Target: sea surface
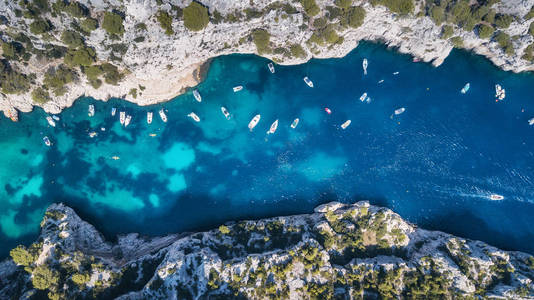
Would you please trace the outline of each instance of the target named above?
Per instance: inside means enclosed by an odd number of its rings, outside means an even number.
[[[346,57],[339,59],[314,60],[298,66],[277,66],[273,75],[267,68],[268,60],[250,55],[221,56],[213,61],[205,81],[198,86],[203,102],[196,102],[191,91],[168,102],[142,108],[117,98],[104,102],[84,97],[62,112],[55,128],[49,126],[41,109],[21,115],[18,124],[2,117],[0,124],[0,256],[5,257],[10,249],[20,243],[29,243],[37,237],[44,210],[51,202],[65,202],[110,238],[120,233],[135,232],[152,235],[208,229],[228,220],[308,213],[318,204],[333,201],[352,202],[367,199],[372,203],[389,207],[408,220],[424,228],[441,230],[464,237],[481,240],[502,248],[534,252],[534,128],[526,121],[534,116],[534,76],[501,71],[484,58],[462,51],[454,51],[442,66],[436,68],[426,63],[414,63],[410,56],[399,54],[382,45],[363,43]],[[111,117],[112,106],[133,116],[128,128],[121,127],[118,115]],[[506,100],[497,103],[494,96],[496,82],[506,88]],[[251,133],[246,125],[258,113],[262,119]],[[277,131],[269,136],[265,133],[276,119],[280,121]],[[156,112],[165,109],[169,122],[163,123]],[[186,116],[193,111],[202,119],[198,124]],[[368,75],[363,75],[362,58],[369,60]],[[225,106],[232,115],[229,121],[221,113],[220,106]],[[155,112],[151,126],[146,121],[146,111]],[[88,104],[95,105],[95,117],[88,117]],[[311,89],[302,80],[307,75],[315,85]],[[296,129],[290,129],[290,125],[297,116],[301,120]],[[369,103],[358,100],[365,91],[371,99]],[[459,91],[468,81],[471,87],[465,95]],[[54,145],[47,147],[41,140],[47,135]],[[490,200],[491,193],[504,196],[504,200]],[[349,118],[353,122],[344,130],[339,126]],[[244,90],[234,93],[232,87],[242,85]],[[394,110],[405,107],[405,113],[395,115]],[[98,133],[93,139],[88,135],[91,131]]]

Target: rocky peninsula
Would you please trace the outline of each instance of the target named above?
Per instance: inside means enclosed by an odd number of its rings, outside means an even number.
[[[334,202],[317,207],[313,214],[228,223],[210,231],[154,238],[143,238],[135,234],[119,236],[116,243],[110,243],[91,225],[80,219],[72,209],[62,204],[52,204],[48,209],[41,224],[41,233],[37,241],[28,247],[19,246],[11,251],[11,258],[0,264],[0,299],[161,299],[333,299],[392,298],[461,299],[486,298],[531,299],[534,295],[534,257],[524,253],[499,250],[482,242],[463,239],[441,232],[423,230],[407,222],[391,210],[375,206],[363,201],[351,205]]]
[[[265,1],[259,0],[235,1],[204,0],[199,2],[158,0],[84,0],[78,1],[56,0],[21,0],[0,3],[0,37],[2,44],[2,68],[0,79],[0,108],[6,116],[16,119],[17,111],[28,112],[36,105],[51,113],[58,113],[82,95],[106,100],[118,96],[141,106],[166,101],[186,91],[201,80],[201,66],[214,57],[235,53],[254,53],[285,65],[304,63],[312,58],[342,57],[356,47],[361,40],[378,41],[423,61],[440,65],[454,47],[467,49],[485,56],[499,67],[516,72],[534,70],[534,26],[532,22],[534,0],[480,0],[476,1],[456,0],[373,0],[369,1],[335,0]]]

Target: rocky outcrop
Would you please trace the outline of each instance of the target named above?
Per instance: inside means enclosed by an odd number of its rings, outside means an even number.
[[[377,298],[454,298],[472,296],[525,299],[534,297],[534,257],[524,253],[499,250],[482,242],[463,239],[441,232],[423,230],[405,221],[391,210],[369,205],[366,201],[353,204],[330,203],[318,207],[313,214],[229,223],[211,231],[149,239],[143,239],[134,234],[119,237],[117,244],[108,243],[90,224],[83,221],[69,208],[61,204],[54,204],[49,207],[42,223],[42,232],[37,242],[27,248],[20,246],[11,251],[12,259],[0,263],[0,299],[26,298],[37,299],[47,296],[51,299],[95,298],[102,299],[187,299],[240,298],[261,299],[266,298],[299,299],[313,298],[328,299],[335,297],[344,299]]]
[[[280,64],[301,64],[312,58],[342,57],[356,47],[361,40],[381,41],[403,53],[409,53],[422,60],[437,65],[441,64],[454,46],[450,39],[443,39],[443,25],[437,25],[428,16],[423,2],[415,1],[415,9],[411,14],[401,16],[380,5],[373,6],[367,1],[352,1],[351,5],[364,7],[366,13],[363,23],[356,28],[347,25],[331,10],[335,5],[333,0],[316,0],[319,11],[318,15],[310,16],[305,13],[301,3],[292,1],[232,1],[206,0],[201,3],[209,8],[210,21],[202,31],[190,31],[184,25],[183,10],[191,1],[109,0],[80,0],[87,10],[87,15],[83,17],[52,9],[35,17],[20,1],[7,1],[0,4],[2,40],[7,43],[20,40],[19,33],[24,33],[32,42],[24,44],[29,56],[22,59],[8,61],[12,68],[30,77],[31,85],[27,92],[0,94],[0,109],[7,114],[13,113],[13,108],[26,112],[32,110],[34,105],[42,106],[47,112],[56,113],[69,106],[78,98],[85,95],[104,100],[113,97],[120,97],[140,105],[146,105],[168,100],[197,84],[200,66],[210,58],[235,53],[259,53],[251,34],[258,29],[263,29],[270,33],[269,51],[262,51],[261,55],[269,58]],[[84,42],[86,46],[95,50],[96,60],[93,64],[110,63],[118,67],[123,77],[119,83],[107,80],[98,89],[91,84],[79,67],[73,66],[77,79],[67,84],[63,94],[52,94],[46,103],[37,103],[32,99],[31,90],[42,85],[45,72],[63,62],[62,51],[46,56],[41,54],[65,45],[61,38],[63,32],[67,30],[78,30],[79,24],[88,17],[98,20],[100,27],[84,35]],[[463,47],[485,56],[501,68],[518,72],[534,69],[534,64],[522,58],[534,38],[528,33],[530,21],[524,17],[534,4],[534,0],[512,0],[499,2],[490,7],[498,14],[507,14],[514,18],[510,26],[499,30],[512,37],[513,54],[507,54],[495,39],[480,38],[475,30],[466,31],[456,26],[452,27],[454,36],[463,41]],[[109,34],[102,26],[104,13],[113,10],[117,11],[123,20],[124,31],[122,35]],[[35,19],[47,19],[51,25],[50,31],[42,34],[35,34],[28,28]],[[170,30],[166,33],[156,17],[166,11],[171,18]],[[313,42],[314,35],[330,34],[330,40],[324,43]],[[328,30],[322,33],[317,23],[326,24]],[[302,47],[301,51],[292,51],[295,45]],[[44,1],[53,6],[58,0]],[[29,49],[46,50],[35,54]]]

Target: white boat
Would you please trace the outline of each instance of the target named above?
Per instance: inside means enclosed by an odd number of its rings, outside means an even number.
[[[94,105],[90,104],[88,107],[88,116],[90,117],[94,116],[95,112]]]
[[[120,114],[120,124],[123,125],[124,125],[125,121],[126,115],[124,111],[121,111]]]
[[[267,132],[267,134],[274,134],[276,132],[278,125],[278,119],[274,121],[270,127],[270,128]]]
[[[405,113],[405,108],[403,107],[396,109],[394,112],[395,115],[399,115],[403,113],[404,111]]]
[[[192,112],[187,115],[187,116],[191,118],[196,122],[200,122],[200,118],[193,112]]]
[[[384,79],[382,79],[378,81],[378,85],[379,84],[384,82]]]
[[[532,118],[528,120],[528,124],[532,126],[533,124],[534,126],[534,118]]]
[[[348,120],[344,122],[341,126],[342,129],[346,129],[351,123],[351,120]]]
[[[51,142],[47,136],[44,136],[43,138],[43,142],[44,142],[46,146],[51,146]]]
[[[221,107],[221,111],[227,120],[230,120],[231,117],[229,112],[228,111],[225,107]]]
[[[125,120],[124,122],[124,126],[126,127],[130,124],[132,117],[129,115],[127,115]]]
[[[314,86],[313,82],[312,82],[307,76],[303,78],[304,82],[310,87],[313,88]]]
[[[152,122],[153,116],[153,112],[147,112],[147,124],[151,124]]]
[[[112,107],[111,112],[111,116],[115,116],[116,112],[116,108],[114,107]]]
[[[260,120],[261,116],[259,113],[258,115],[254,116],[252,120],[249,122],[248,127],[251,132],[256,125],[257,125]]]
[[[364,102],[366,100],[367,96],[368,96],[366,92],[365,92],[359,97],[361,98],[359,98],[361,102]]]
[[[275,72],[274,64],[271,62],[272,63],[268,63],[268,68],[270,72],[274,74]]]
[[[94,138],[96,135],[97,137],[97,132],[93,131],[91,132],[89,132],[89,137]]]
[[[362,64],[363,69],[364,71],[364,75],[368,75],[367,74],[368,60],[365,58],[364,57]]]
[[[291,128],[295,129],[297,126],[299,122],[299,118],[297,118],[292,122],[291,127]]]
[[[398,75],[400,73],[397,71],[392,73],[394,74],[392,75]]]
[[[164,111],[164,109],[160,109],[159,111],[159,115],[161,119],[163,122],[167,122],[167,117]]]
[[[196,90],[193,90],[193,95],[196,100],[196,101],[201,102],[202,100],[200,93],[199,94],[198,90],[194,89]]]
[[[242,90],[243,88],[244,87],[240,85],[238,86],[233,87],[233,91],[235,92],[238,92]]]
[[[57,126],[56,125],[55,121],[53,120],[51,116],[47,116],[46,119],[49,125],[53,127]]]
[[[496,102],[503,100],[504,100],[505,96],[505,89],[503,88],[498,84],[495,85],[496,92],[495,96],[496,98]]]
[[[467,92],[470,88],[470,83],[466,83],[464,87],[461,89],[461,93],[464,94],[468,93]]]
[[[497,194],[491,194],[490,197],[491,200],[503,200],[504,198],[504,196]]]
[[[60,119],[58,116],[54,115],[52,115],[52,117],[55,121],[59,121]]]

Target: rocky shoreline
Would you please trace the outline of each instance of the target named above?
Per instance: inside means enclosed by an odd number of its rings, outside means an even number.
[[[21,89],[4,87],[0,96],[0,109],[8,116],[15,110],[27,112],[40,105],[47,113],[58,113],[81,96],[89,96],[105,101],[114,96],[141,105],[146,105],[167,101],[199,83],[201,79],[195,75],[206,61],[217,56],[238,53],[255,53],[283,65],[302,64],[313,58],[343,57],[356,47],[361,40],[378,41],[425,62],[440,66],[454,46],[470,50],[486,57],[502,69],[517,72],[534,70],[530,54],[534,38],[530,32],[529,12],[534,4],[534,0],[493,1],[489,4],[475,4],[470,9],[473,16],[483,9],[489,12],[471,25],[448,23],[448,19],[460,22],[454,5],[442,24],[437,24],[434,8],[422,1],[402,0],[414,6],[409,13],[399,13],[385,1],[349,1],[347,8],[338,0],[287,2],[255,1],[221,2],[217,0],[206,0],[201,3],[209,15],[209,20],[200,31],[186,28],[184,12],[191,3],[185,0],[180,2],[126,0],[120,5],[110,0],[99,1],[81,0],[79,11],[69,6],[57,8],[56,2],[50,0],[47,10],[31,15],[32,9],[12,1],[0,4],[0,13],[5,19],[0,26],[2,43],[23,48],[8,60],[9,68],[30,79],[29,88]],[[72,80],[63,80],[64,85],[55,89],[50,87],[54,78],[47,80],[45,74],[57,69],[68,58],[69,71],[74,74]],[[115,15],[122,19],[117,33],[104,25],[111,9],[121,12]],[[72,49],[72,41],[64,38],[64,31],[77,31],[81,32],[82,44],[77,40],[76,49]],[[48,31],[42,32],[31,27],[40,20],[46,20],[50,25]],[[496,31],[488,37],[481,37],[480,30],[484,24]],[[95,20],[97,27],[88,29],[78,28],[88,20]],[[95,66],[103,68],[106,63],[108,71],[95,71]],[[500,25],[499,18],[508,20],[505,25]],[[356,11],[360,12],[360,19],[353,18]],[[260,40],[258,32],[268,34]]]

